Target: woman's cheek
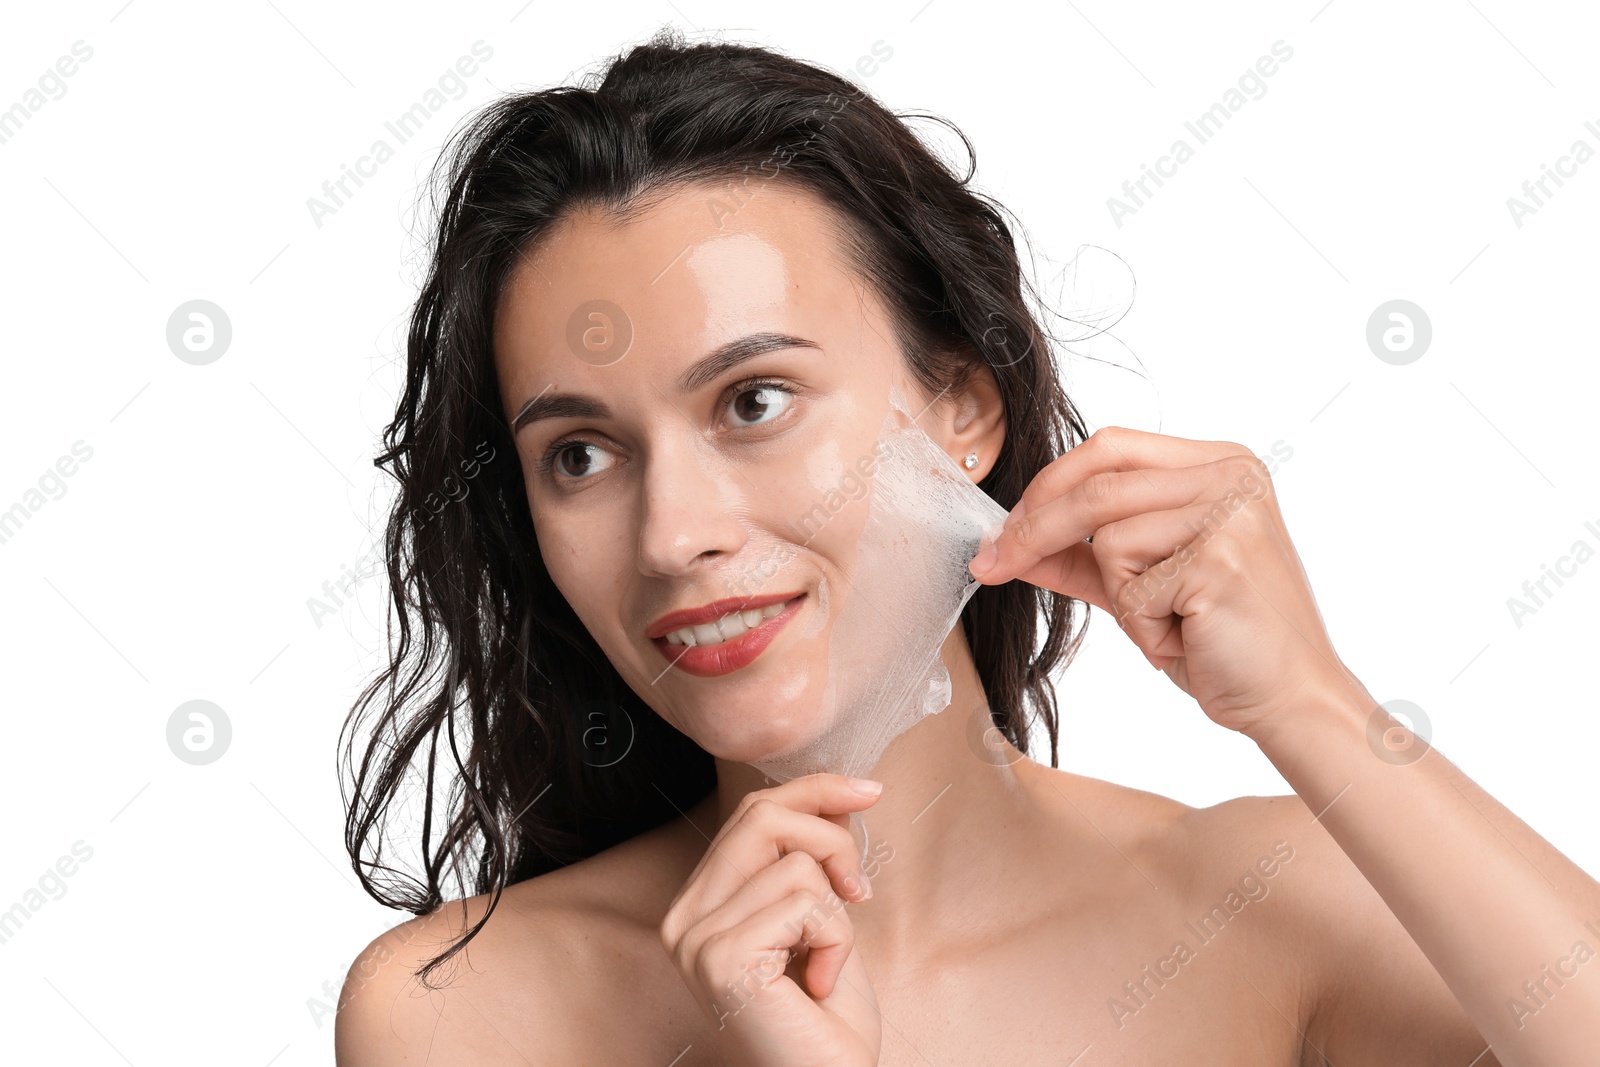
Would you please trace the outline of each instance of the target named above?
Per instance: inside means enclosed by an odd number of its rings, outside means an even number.
[[[586,615],[583,602],[586,593],[593,597],[593,589],[585,579],[584,571],[587,563],[580,544],[570,536],[556,516],[542,515],[535,508],[533,518],[537,549],[547,572],[558,590],[581,618]]]
[[[597,521],[593,515],[549,513],[541,514],[535,511],[534,520],[537,548],[554,585],[595,640],[613,661],[631,645],[618,606],[628,602],[626,584],[636,569],[628,557],[630,543],[625,539],[610,541],[596,536]]]

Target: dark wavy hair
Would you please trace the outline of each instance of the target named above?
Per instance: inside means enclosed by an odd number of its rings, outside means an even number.
[[[400,484],[383,539],[390,586],[389,665],[360,694],[339,737],[347,849],[365,890],[381,903],[422,915],[444,904],[447,873],[465,893],[494,895],[479,921],[416,973],[424,980],[483,927],[506,886],[582,859],[665,822],[705,797],[715,784],[713,757],[651,710],[625,683],[553,583],[540,556],[491,355],[496,301],[515,265],[557,221],[581,205],[599,205],[624,218],[661,193],[691,182],[781,179],[821,196],[843,223],[849,260],[889,307],[907,366],[932,396],[962,389],[983,361],[992,369],[1005,407],[1006,440],[981,489],[1009,509],[1035,473],[1088,435],[1059,381],[1046,334],[1025,300],[1026,281],[1001,206],[968,185],[977,167],[970,142],[952,126],[973,163],[959,178],[901,120],[923,113],[892,113],[843,77],[764,48],[728,43],[687,44],[670,28],[619,56],[582,84],[503,96],[451,134],[429,185],[436,217],[425,280],[409,321],[405,385],[376,462]],[[1072,599],[1019,581],[977,588],[960,617],[996,726],[1017,749],[1028,752],[1031,717],[1043,722],[1054,767],[1059,723],[1050,673],[1073,658],[1083,637]],[[632,731],[628,757],[610,764],[592,757],[595,716],[613,729]],[[421,809],[420,865],[393,862],[394,853],[416,855],[416,809]]]

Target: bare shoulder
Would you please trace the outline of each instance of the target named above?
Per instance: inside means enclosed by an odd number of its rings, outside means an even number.
[[[1138,854],[1172,875],[1173,885],[1204,884],[1255,869],[1258,877],[1277,877],[1261,873],[1267,868],[1319,868],[1317,883],[1334,896],[1369,887],[1298,795],[1242,796],[1199,808],[1160,794],[1034,764],[1035,776],[1066,802],[1071,812],[1131,856]],[[1329,882],[1330,867],[1341,872]]]
[[[1260,877],[1276,877],[1299,863],[1301,868],[1349,862],[1297,794],[1280,795],[1235,797],[1204,808],[1189,808],[1175,827],[1174,844],[1183,860],[1193,868],[1218,873],[1244,865],[1254,868]],[[1280,871],[1268,876],[1265,870],[1276,865]],[[1349,871],[1360,877],[1352,866]]]
[[[1074,820],[1118,842],[1135,843],[1165,834],[1191,808],[1175,800],[1150,792],[1044,765],[1025,757],[1016,763],[1015,770],[1038,804],[1054,813],[1057,818]]]
[[[560,980],[577,954],[574,942],[589,916],[571,908],[547,884],[548,874],[508,888],[480,931],[425,981],[417,975],[427,963],[457,941],[489,912],[491,897],[484,895],[447,903],[430,913],[404,922],[373,940],[352,962],[341,993],[335,1028],[336,1059],[340,1067],[403,1063],[451,1064],[513,1062],[547,1063],[562,1052],[567,1028],[554,1024],[563,1017],[565,983]],[[549,1013],[546,1025],[535,1025],[538,1052],[513,1038],[500,1040],[490,1026],[471,1025],[472,1017],[503,1002],[511,989],[538,1014]]]
[[[1249,939],[1270,948],[1305,1017],[1310,1017],[1325,990],[1337,984],[1337,975],[1365,939],[1406,935],[1374,889],[1320,822],[1321,812],[1312,812],[1298,794],[1234,797],[1206,807],[1184,807],[1163,838],[1168,875],[1190,906],[1237,915],[1249,911]]]
[[[1187,896],[1208,891],[1253,869],[1262,878],[1264,868],[1281,868],[1309,855],[1315,863],[1344,858],[1337,846],[1319,826],[1298,796],[1250,796],[1231,799],[1200,809],[1161,794],[1034,764],[1034,778],[1048,788],[1038,791],[1049,802],[1053,794],[1065,802],[1062,815],[1076,819],[1116,848],[1161,886]]]
[[[1215,886],[1232,885],[1229,896],[1256,909],[1257,965],[1276,968],[1299,1009],[1307,1063],[1333,1062],[1354,1065],[1402,1062],[1422,1064],[1475,1063],[1480,1067],[1495,1065],[1486,1043],[1437,972],[1374,887],[1324,827],[1321,818],[1339,798],[1313,813],[1299,796],[1291,795],[1238,797],[1188,814],[1178,844],[1198,875]]]
[[[678,865],[673,829],[650,832],[571,865],[508,887],[492,910],[490,894],[455,901],[399,925],[373,940],[352,962],[341,994],[334,1035],[339,1067],[413,1063],[441,1067],[453,1065],[583,1063],[593,1051],[595,1031],[609,1021],[586,1017],[615,998],[608,995],[648,968],[651,948],[668,965],[655,931],[678,882],[669,884]],[[465,947],[423,982],[416,973],[488,914],[483,926]]]

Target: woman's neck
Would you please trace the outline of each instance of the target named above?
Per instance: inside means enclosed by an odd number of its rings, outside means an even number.
[[[865,865],[875,893],[871,900],[851,905],[852,924],[884,952],[898,955],[928,941],[929,929],[971,927],[972,908],[1006,876],[1007,856],[1026,855],[1046,829],[1033,793],[1039,786],[1038,767],[991,728],[987,701],[961,627],[956,626],[940,651],[951,678],[952,702],[944,711],[927,717],[896,739],[868,775],[885,783],[881,799],[861,814],[869,837]],[[687,814],[709,841],[725,823],[746,793],[769,785],[761,772],[749,764],[717,760],[717,789]]]

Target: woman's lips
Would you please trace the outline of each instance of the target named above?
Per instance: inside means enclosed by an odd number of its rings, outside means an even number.
[[[805,593],[787,602],[783,611],[733,639],[715,644],[690,646],[670,644],[664,635],[650,640],[671,665],[691,675],[702,677],[720,676],[742,668],[758,657],[776,635],[800,609]]]

